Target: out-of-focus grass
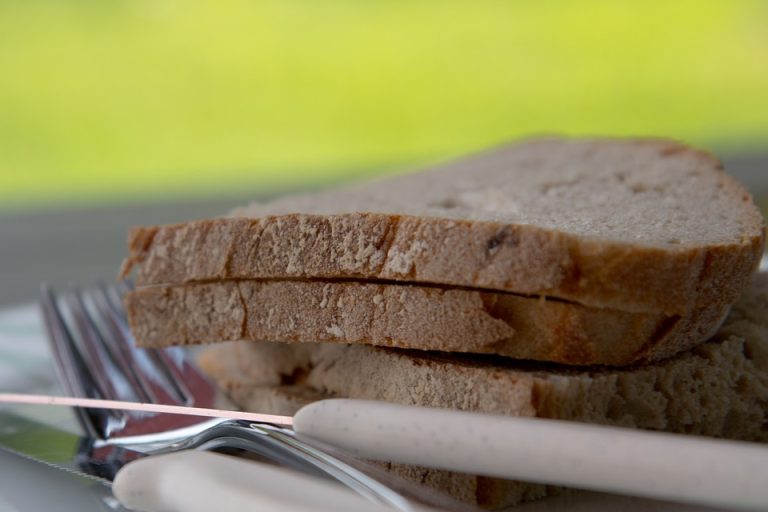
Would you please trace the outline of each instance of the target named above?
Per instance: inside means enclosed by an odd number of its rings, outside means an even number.
[[[554,0],[547,2],[428,0],[401,1],[305,0],[111,0],[4,0],[0,2],[0,204],[11,206],[41,201],[104,200],[151,194],[204,194],[219,190],[242,190],[330,180],[360,169],[431,160],[529,133],[544,132],[669,135],[720,149],[752,147],[768,140],[768,3],[760,0],[662,1]]]

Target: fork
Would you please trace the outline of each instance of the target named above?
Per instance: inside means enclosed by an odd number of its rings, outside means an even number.
[[[352,458],[331,447],[299,437],[292,430],[272,424],[240,420],[206,419],[182,415],[76,408],[76,418],[86,436],[80,450],[78,463],[87,472],[111,481],[122,466],[139,457],[188,449],[237,449],[289,468],[332,479],[374,502],[387,504],[395,510],[414,511],[413,502],[439,507],[444,510],[467,511],[476,509],[439,493],[396,477],[379,468]],[[72,289],[60,294],[43,284],[40,301],[43,316],[59,378],[68,392],[77,397],[211,408],[215,404],[216,390],[188,358],[187,352],[177,347],[166,349],[137,349],[126,320],[121,297],[131,287],[128,282],[109,287],[102,284],[91,290]]]

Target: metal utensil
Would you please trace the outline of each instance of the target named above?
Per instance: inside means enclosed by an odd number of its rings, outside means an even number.
[[[204,450],[186,450],[149,457],[142,457],[129,463],[118,472],[113,485],[101,479],[85,475],[73,463],[73,455],[79,453],[80,436],[48,424],[69,423],[59,412],[69,412],[63,408],[34,400],[35,395],[0,395],[0,497],[20,512],[36,512],[42,510],[87,510],[107,512],[121,512],[125,510],[121,504],[132,509],[187,512],[193,510],[203,511],[215,509],[231,511],[255,508],[291,512],[314,510],[332,512],[337,510],[379,512],[393,509],[385,504],[371,501],[329,480],[314,478],[295,471],[238,457],[231,457]],[[415,506],[410,510],[426,512],[435,510]],[[22,405],[38,402],[43,405]],[[92,400],[70,398],[87,402]]]
[[[289,429],[274,424],[128,411],[77,408],[77,420],[89,439],[81,451],[80,465],[83,470],[110,480],[123,465],[140,456],[189,449],[242,449],[281,465],[334,480],[375,502],[385,503],[397,510],[413,510],[413,501],[449,510],[471,510],[471,507],[428,489],[400,479],[380,469],[347,456],[337,450],[302,438]],[[41,305],[55,360],[62,382],[73,396],[101,399],[145,402],[181,406],[211,407],[216,391],[179,349],[148,351],[135,348],[122,308],[120,297],[126,286],[120,288],[101,286],[93,290],[73,290],[58,296],[47,286],[42,288]]]

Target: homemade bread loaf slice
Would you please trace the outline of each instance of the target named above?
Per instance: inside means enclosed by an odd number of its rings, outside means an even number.
[[[517,363],[501,358],[460,356],[358,346],[237,342],[212,346],[199,355],[200,364],[241,408],[256,412],[290,414],[309,401],[333,396],[385,400],[390,402],[492,413],[560,419],[763,442],[768,440],[768,275],[762,273],[736,304],[722,328],[712,340],[676,357],[655,364],[628,368],[574,370],[556,366]],[[496,508],[547,495],[554,489],[544,486],[393,464],[391,470],[485,507]]]
[[[721,164],[712,156],[671,141],[604,139],[585,140],[545,139],[513,144],[423,172],[252,205],[234,212],[231,217],[169,226],[133,229],[123,273],[138,264],[137,285],[174,284],[205,280],[272,278],[354,278],[432,283],[556,297],[591,306],[680,315],[707,303],[729,304],[736,299],[758,262],[763,242],[763,219],[746,190],[723,172]]]
[[[524,297],[507,293],[413,285],[356,282],[290,281],[260,281],[244,280],[139,288],[126,295],[125,304],[132,331],[141,346],[153,347],[236,340],[352,343],[439,351],[499,354],[517,359],[541,360],[576,365],[621,365],[664,358],[701,343],[715,332],[727,313],[727,307],[715,302],[683,317],[595,308],[554,300]]]

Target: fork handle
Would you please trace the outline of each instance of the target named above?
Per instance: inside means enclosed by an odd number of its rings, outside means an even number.
[[[207,512],[214,510],[225,512],[238,512],[244,510],[279,510],[283,512],[358,512],[392,512],[390,507],[369,501],[357,494],[328,480],[319,479],[279,467],[205,451],[182,451],[169,454],[146,457],[127,464],[117,474],[113,484],[113,491],[118,500],[126,507],[147,512]]]
[[[752,510],[763,510],[768,500],[768,448],[758,444],[551,420],[472,413],[442,409],[416,407],[361,400],[329,399],[305,406],[293,417],[296,432],[338,447],[360,457],[411,464],[477,474],[640,496]]]

